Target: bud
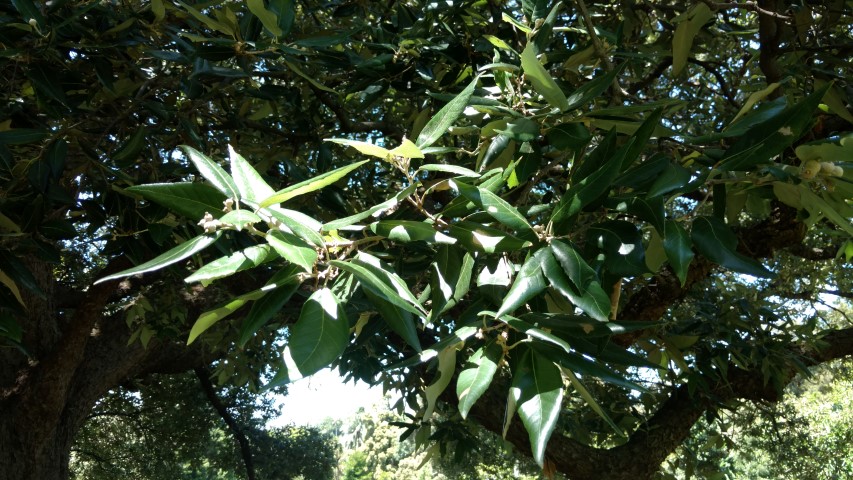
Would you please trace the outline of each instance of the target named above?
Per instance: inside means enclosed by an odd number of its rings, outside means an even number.
[[[821,169],[821,163],[817,161],[813,160],[809,160],[803,164],[801,174],[800,173],[801,178],[808,180],[814,178]]]

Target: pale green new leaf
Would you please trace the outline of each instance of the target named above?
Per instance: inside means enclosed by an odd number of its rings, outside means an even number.
[[[207,311],[201,314],[194,324],[188,336],[187,345],[191,344],[204,332],[219,321],[229,316],[249,302],[260,298],[266,293],[262,290],[255,290],[228,301],[224,304],[212,310]]]
[[[342,167],[296,184],[279,191],[270,197],[262,201],[259,206],[264,207],[275,204],[283,203],[295,197],[318,190],[339,181],[351,172],[370,161],[365,160]]]
[[[391,155],[411,159],[424,159],[424,154],[417,145],[412,142],[404,137],[402,141],[401,145],[391,150],[390,153]]]
[[[273,258],[269,258],[272,251],[269,245],[255,245],[229,255],[210,262],[183,280],[187,283],[201,282],[205,285],[214,280],[229,276],[237,272],[253,268]]]
[[[676,77],[682,72],[686,65],[695,38],[701,29],[709,20],[715,16],[708,6],[708,5],[702,2],[697,2],[687,14],[687,18],[682,19],[678,24],[674,33],[672,43],[673,56],[672,67],[672,76]]]
[[[468,359],[469,367],[460,372],[457,382],[457,394],[459,401],[458,406],[462,419],[466,418],[470,410],[476,402],[488,388],[497,370],[503,355],[503,350],[497,343],[492,342],[481,348]]]
[[[96,281],[95,284],[115,279],[158,270],[183,260],[199,252],[214,243],[222,233],[217,231],[214,235],[201,235],[183,243],[147,262],[145,262],[137,266],[102,278]]]
[[[361,153],[367,155],[379,158],[386,161],[390,161],[393,156],[392,152],[387,149],[371,143],[360,141],[347,139],[332,138],[323,140],[325,141],[340,144],[354,148]]]

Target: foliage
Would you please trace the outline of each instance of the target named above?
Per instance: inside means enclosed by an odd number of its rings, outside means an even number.
[[[853,185],[847,67],[850,6],[825,0],[785,7],[778,1],[737,4],[654,2],[469,1],[327,2],[118,2],[17,0],[0,8],[6,112],[0,120],[0,338],[4,343],[3,386],[14,384],[18,369],[70,347],[84,363],[91,329],[127,315],[133,348],[164,349],[179,339],[205,363],[216,361],[217,379],[252,389],[280,386],[332,364],[346,375],[399,390],[416,413],[405,428],[418,448],[429,448],[445,428],[434,414],[459,410],[529,452],[547,474],[556,469],[578,478],[650,475],[701,415],[737,398],[772,399],[806,366],[851,354],[847,324],[838,329],[802,312],[826,294],[849,299]],[[155,355],[139,354],[139,361],[108,377],[113,383],[138,374]],[[75,383],[76,359],[42,376]],[[86,300],[56,306],[47,300],[60,288]],[[89,396],[96,398],[115,385],[95,385]],[[73,329],[61,320],[72,314],[81,318]]]
[[[92,480],[130,478],[144,480],[214,478],[227,480],[245,478],[245,469],[240,453],[218,414],[213,411],[198,386],[198,380],[188,374],[176,376],[152,376],[134,385],[119,388],[100,400],[76,440],[71,464],[72,478]],[[333,469],[337,463],[338,443],[332,436],[311,428],[290,426],[268,430],[262,425],[276,414],[269,397],[264,402],[237,389],[221,391],[243,426],[250,428],[258,479],[331,478]]]

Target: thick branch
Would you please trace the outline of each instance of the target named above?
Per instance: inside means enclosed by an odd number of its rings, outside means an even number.
[[[194,370],[196,375],[209,402],[228,426],[239,444],[242,458],[245,466],[248,480],[255,480],[255,475],[253,459],[249,442],[238,423],[229,412],[216,393],[215,389],[210,379],[210,374],[206,369],[199,367]]]

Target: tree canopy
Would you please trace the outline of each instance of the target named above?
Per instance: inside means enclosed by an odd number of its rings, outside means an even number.
[[[853,327],[850,323],[853,176],[849,71],[851,6],[846,2],[714,2],[543,0],[398,1],[220,0],[188,3],[177,1],[16,0],[0,6],[4,106],[0,124],[0,472],[8,479],[65,479],[73,442],[100,398],[136,379],[191,371],[244,390],[278,389],[331,364],[345,376],[393,388],[414,413],[404,434],[437,454],[454,441],[459,422],[472,421],[502,435],[544,469],[573,478],[650,478],[697,421],[744,400],[775,402],[797,372],[853,353]]]

